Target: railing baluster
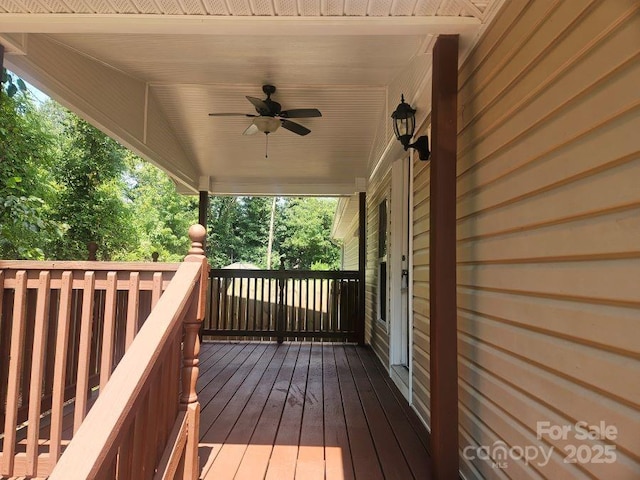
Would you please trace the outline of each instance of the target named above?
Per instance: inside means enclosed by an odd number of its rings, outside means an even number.
[[[244,297],[241,292],[244,290],[244,278],[239,278],[240,282],[240,287],[238,293],[238,330],[242,330],[245,328],[244,321],[245,310],[244,307]]]
[[[11,320],[8,318],[3,318],[0,324],[0,418],[4,418],[6,393],[8,373],[8,367],[10,356],[10,344]],[[8,310],[8,305],[5,310],[5,300],[9,304],[10,297],[5,295],[5,290],[4,286],[5,276],[5,272],[0,270],[0,308],[2,312]]]
[[[131,422],[131,425],[125,430],[124,439],[118,451],[116,473],[117,471],[117,480],[133,480],[132,472],[134,468],[133,457],[135,422]]]
[[[151,311],[155,306],[162,295],[163,287],[163,272],[155,272],[153,276],[152,296],[151,303]]]
[[[211,313],[215,312],[215,323],[209,318],[209,323],[214,325],[211,329],[217,330],[221,330],[220,321],[220,289],[221,281],[219,277],[211,278],[210,284],[212,289],[214,289],[214,295],[212,295],[211,306]]]
[[[148,416],[149,420],[147,424],[144,469],[147,472],[152,472],[156,463],[156,458],[158,445],[159,415],[160,398],[159,389],[159,380],[157,372],[150,383],[149,408],[141,414]]]
[[[262,330],[266,330],[269,328],[265,328],[264,319],[265,301],[265,288],[264,290],[265,279],[261,277],[261,285],[260,306],[260,329]]]
[[[270,278],[268,283],[267,281],[267,319],[268,323],[267,330],[274,331],[275,329],[275,325],[274,321],[275,315],[273,315],[273,309],[271,308],[272,304],[271,295],[271,291],[273,290],[274,280]]]
[[[14,298],[12,331],[11,340],[8,382],[5,416],[5,433],[3,449],[2,475],[10,476],[13,472],[15,457],[15,449],[17,420],[22,353],[25,333],[27,287],[27,271],[19,271],[16,275],[16,282]]]
[[[77,357],[80,334],[80,328],[82,301],[82,291],[79,289],[74,289],[72,295],[72,305],[71,322],[68,348],[69,354],[67,365],[67,374],[66,378],[68,383],[67,386],[71,386],[74,379],[77,378]]]
[[[33,353],[29,405],[29,419],[27,440],[26,475],[35,476],[38,472],[38,450],[43,380],[43,375],[50,302],[50,272],[44,271],[40,273],[37,294],[36,314],[35,319]]]
[[[17,422],[21,423],[28,418],[28,405],[30,400],[31,370],[33,355],[36,313],[34,307],[37,300],[37,290],[27,287],[25,329],[25,335],[22,346],[21,374],[20,397],[20,404],[18,412]]]
[[[163,375],[162,372],[171,372],[170,368],[171,362],[170,354],[172,350],[173,339],[165,348],[166,353],[163,353],[164,360],[162,363],[157,375],[159,376],[158,383],[158,388],[156,396],[160,399],[158,407],[159,409],[158,415],[157,430],[158,431],[156,447],[157,450],[156,459],[161,457],[168,431],[171,427],[168,425],[166,420],[168,415],[170,398],[169,397],[169,383],[171,379],[171,375]],[[155,461],[154,465],[158,464]]]
[[[256,330],[257,320],[257,287],[258,279],[254,277],[253,302],[253,330]]]
[[[144,478],[145,455],[148,449],[145,440],[147,437],[147,425],[151,420],[146,413],[149,409],[148,408],[150,394],[148,390],[141,400],[141,406],[140,410],[141,414],[135,416],[133,423],[133,437],[132,464],[137,467],[139,477]]]
[[[325,283],[324,279],[320,279],[320,296],[319,303],[320,327],[320,331],[324,331],[325,327],[324,323],[326,320],[323,315],[324,311],[324,289]]]
[[[102,392],[107,382],[111,375],[113,367],[116,311],[117,283],[117,272],[107,272],[107,278],[105,304],[104,324],[103,329],[102,352],[100,375],[100,391]]]
[[[228,290],[228,279],[224,277],[223,285],[224,287],[222,291],[222,301],[223,323],[223,329],[231,329],[232,327],[228,314],[229,310],[228,305],[229,305]]]
[[[139,329],[139,293],[140,291],[139,287],[140,279],[139,272],[131,272],[130,276],[128,296],[127,316],[126,335],[125,352],[127,351]]]
[[[249,330],[250,328],[251,307],[249,299],[250,299],[251,279],[247,278],[249,279],[246,279],[247,286],[246,295],[244,298],[245,303],[246,323],[246,329]]]
[[[95,272],[86,272],[85,275],[80,339],[78,355],[78,365],[74,419],[74,434],[78,430],[87,413],[88,398],[89,392],[89,368],[94,306],[95,278]]]
[[[297,306],[298,318],[299,330],[306,335],[307,331],[305,321],[303,302],[304,279],[301,276],[298,280],[298,302]]]
[[[305,282],[306,295],[305,302],[305,330],[310,333],[311,329],[309,319],[309,285],[310,279],[306,277]]]
[[[94,297],[94,306],[93,327],[90,351],[91,351],[90,366],[89,372],[95,383],[96,375],[100,375],[100,361],[102,354],[102,344],[101,340],[103,335],[104,325],[105,299],[104,281],[100,286],[97,279],[96,284]],[[91,388],[96,385],[90,385]]]
[[[50,451],[50,463],[52,469],[55,466],[61,453],[62,426],[67,366],[67,347],[69,339],[71,317],[72,297],[72,273],[65,270],[62,274],[59,301],[57,333],[56,337],[54,377],[56,380],[53,387],[52,407],[51,416]]]

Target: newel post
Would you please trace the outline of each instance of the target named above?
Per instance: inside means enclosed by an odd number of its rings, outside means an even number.
[[[184,262],[201,262],[201,277],[184,322],[183,355],[182,390],[180,401],[182,410],[186,412],[188,428],[187,433],[187,443],[185,449],[185,461],[184,480],[196,480],[199,476],[198,445],[200,413],[200,406],[196,390],[196,384],[199,372],[199,362],[200,340],[198,334],[200,327],[205,315],[206,297],[209,271],[209,267],[203,246],[206,236],[206,229],[201,225],[197,224],[190,227],[189,232],[191,247]]]

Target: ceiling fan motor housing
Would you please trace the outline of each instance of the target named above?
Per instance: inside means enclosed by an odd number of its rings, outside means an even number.
[[[281,104],[272,100],[271,100],[270,96],[276,91],[276,87],[272,85],[263,85],[262,90],[268,96],[263,101],[269,109],[259,108],[256,107],[256,111],[261,115],[274,117],[280,114],[281,110]]]
[[[247,96],[245,97],[254,107],[258,115],[252,114],[230,113],[210,113],[209,116],[242,116],[254,118],[253,125],[246,129],[244,135],[250,135],[260,131],[266,134],[275,132],[280,126],[300,136],[304,136],[310,133],[310,130],[304,126],[291,120],[293,118],[307,118],[322,117],[321,112],[315,108],[302,108],[282,111],[281,104],[275,101],[271,100],[270,96],[276,92],[276,87],[272,85],[267,84],[261,87],[267,98],[263,99]]]

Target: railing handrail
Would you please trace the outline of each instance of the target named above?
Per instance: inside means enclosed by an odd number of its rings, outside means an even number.
[[[174,262],[168,263],[162,262],[113,262],[91,261],[43,261],[21,260],[0,260],[0,270],[27,270],[40,271],[44,270],[53,271],[108,271],[131,271],[174,272],[178,270],[182,262]]]
[[[249,269],[210,269],[210,278],[253,278],[276,279],[302,278],[303,279],[358,279],[359,272],[352,270],[324,271],[322,270],[271,270]]]
[[[109,456],[112,448],[135,407],[136,400],[143,389],[163,349],[177,328],[182,328],[182,321],[190,306],[190,301],[197,301],[198,293],[195,289],[202,277],[202,264],[195,262],[183,262],[179,267],[173,279],[144,324],[133,342],[113,373],[103,392],[101,393],[50,476],[50,480],[65,480],[94,478]]]

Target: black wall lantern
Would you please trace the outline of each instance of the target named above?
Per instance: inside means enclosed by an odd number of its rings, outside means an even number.
[[[410,147],[418,151],[419,159],[423,161],[429,160],[430,154],[427,136],[420,136],[412,145],[410,142],[415,130],[415,116],[416,110],[404,101],[404,95],[401,95],[401,102],[391,116],[393,119],[393,126],[396,137],[402,144],[406,152]]]

